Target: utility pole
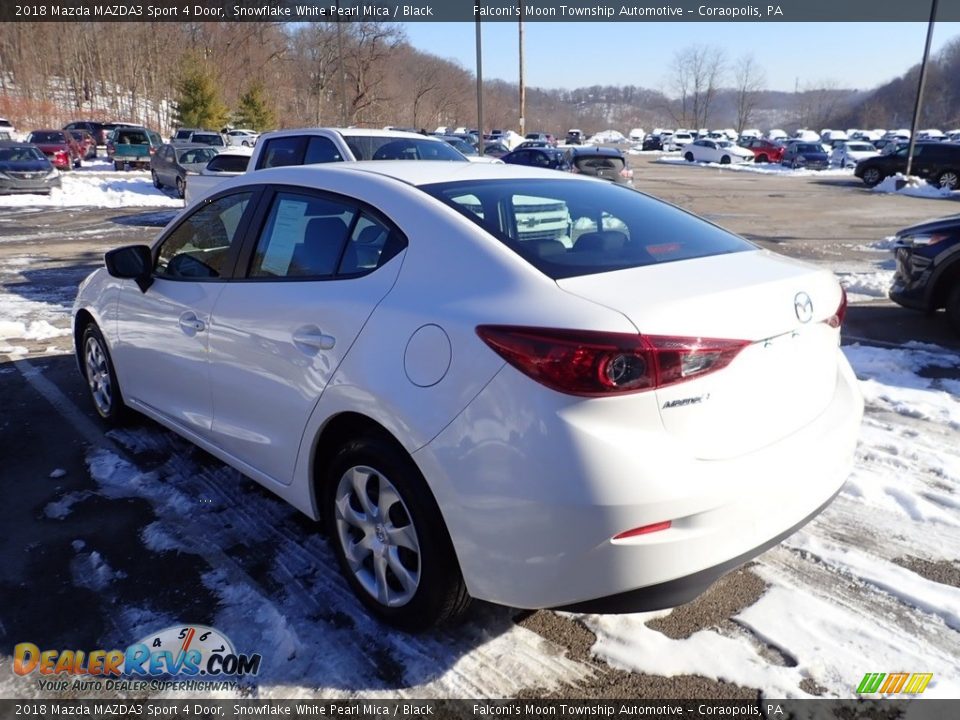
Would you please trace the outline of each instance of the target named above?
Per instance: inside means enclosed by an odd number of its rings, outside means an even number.
[[[342,20],[339,13],[340,5],[340,0],[336,0],[337,14],[337,36],[340,76],[340,126],[344,128],[347,126],[346,113],[346,84],[345,69],[343,53],[342,26]]]
[[[925,48],[921,67],[910,137],[906,170],[907,177],[911,176],[913,158],[915,147],[915,142],[922,102],[922,97],[926,80],[928,64],[937,9],[938,0],[932,0],[931,11],[926,38]]]
[[[519,15],[519,119],[520,135],[525,137],[525,90],[524,67],[524,7],[521,1],[519,5],[520,12]]]
[[[476,20],[476,38],[475,42],[476,46],[477,104],[477,122],[478,132],[477,149],[479,154],[483,157],[485,147],[484,136],[483,93],[482,60],[481,37],[481,21],[479,15]]]

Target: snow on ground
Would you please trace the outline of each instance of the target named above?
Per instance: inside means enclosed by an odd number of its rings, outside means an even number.
[[[88,172],[72,171],[62,174],[62,188],[52,190],[49,196],[28,194],[0,196],[0,207],[64,207],[81,206],[110,208],[133,207],[183,207],[183,200],[173,197],[153,187],[149,174],[141,172],[92,171]]]
[[[887,177],[873,188],[873,192],[886,193],[894,193],[903,195],[933,199],[943,199],[952,197],[954,193],[950,190],[937,187],[916,176],[906,176],[898,172],[895,176]],[[899,182],[905,183],[901,189],[897,187]]]
[[[843,349],[857,372],[867,405],[854,471],[837,500],[814,522],[759,559],[753,570],[770,586],[760,600],[733,618],[747,633],[702,630],[687,639],[670,639],[644,624],[663,612],[623,616],[586,616],[584,620],[599,636],[593,652],[616,666],[637,671],[671,675],[694,673],[762,689],[767,697],[806,697],[801,682],[816,683],[826,696],[851,697],[864,672],[934,672],[934,677],[924,697],[959,698],[960,688],[960,589],[929,580],[901,565],[905,558],[957,561],[960,554],[960,448],[956,441],[960,427],[960,381],[939,378],[930,369],[960,367],[960,355],[932,346],[912,344],[895,350],[854,345]],[[787,661],[771,664],[762,646],[775,648]]]
[[[730,171],[786,176],[853,177],[853,170],[838,168],[824,170],[802,169],[794,169],[774,163],[747,163],[725,164],[701,162],[690,162],[679,156],[663,156],[654,161],[660,163],[696,167],[720,169]]]
[[[893,279],[894,271],[890,270],[879,270],[870,272],[836,272],[837,278],[843,286],[848,294],[848,301],[855,302],[880,298],[886,298]]]

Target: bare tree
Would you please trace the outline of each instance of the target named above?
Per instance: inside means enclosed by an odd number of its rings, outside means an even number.
[[[741,133],[750,122],[759,100],[759,92],[765,88],[765,73],[751,54],[745,54],[739,58],[734,69],[734,76],[736,87],[737,133]]]
[[[683,126],[695,129],[707,126],[711,108],[726,69],[726,59],[724,51],[720,48],[702,45],[694,45],[679,51],[675,54],[672,65],[672,77],[680,94],[679,103],[679,114],[674,117]]]

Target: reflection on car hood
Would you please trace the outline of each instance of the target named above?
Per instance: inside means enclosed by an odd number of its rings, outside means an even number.
[[[929,233],[933,233],[946,231],[953,232],[960,231],[960,215],[955,215],[933,220],[929,220],[903,229],[897,232],[897,236],[902,237],[918,234]]]
[[[33,161],[0,162],[0,171],[7,172],[28,172],[49,171],[51,168],[49,161],[43,160],[31,160]]]

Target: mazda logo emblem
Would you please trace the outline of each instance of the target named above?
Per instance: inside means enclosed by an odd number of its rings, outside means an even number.
[[[808,323],[813,317],[814,310],[812,301],[808,294],[804,292],[800,292],[795,295],[794,302],[794,308],[796,316],[801,323]]]

